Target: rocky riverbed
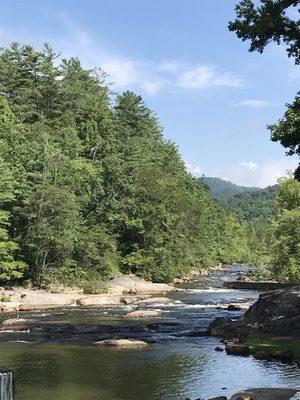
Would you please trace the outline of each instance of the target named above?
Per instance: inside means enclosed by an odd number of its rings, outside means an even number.
[[[224,281],[235,279],[242,267],[232,267],[227,270],[216,270],[210,275],[195,276],[193,281],[182,283],[177,291],[171,290],[166,293],[121,294],[135,300],[120,304],[88,305],[79,304],[40,310],[33,309],[21,312],[3,313],[0,337],[1,363],[16,370],[16,400],[31,400],[39,394],[39,400],[64,400],[68,399],[77,400],[160,400],[207,399],[222,395],[229,399],[236,392],[252,387],[299,388],[299,370],[295,364],[268,363],[249,357],[238,357],[215,351],[216,346],[225,349],[218,339],[208,335],[208,326],[217,317],[236,319],[258,298],[259,292],[222,288]],[[120,296],[115,293],[108,296]]]

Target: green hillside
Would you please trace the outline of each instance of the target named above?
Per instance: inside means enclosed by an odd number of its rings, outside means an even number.
[[[234,195],[249,191],[251,192],[260,190],[259,188],[255,187],[248,187],[240,186],[228,181],[224,180],[220,178],[212,177],[204,177],[200,179],[209,187],[209,188],[213,197],[220,200],[228,199],[234,196]]]
[[[235,195],[231,198],[227,200],[225,205],[229,210],[234,212],[247,221],[259,218],[266,219],[270,218],[275,216],[276,212],[275,199],[276,201],[276,195],[278,191],[278,186],[274,185],[266,188],[254,191],[246,191]]]

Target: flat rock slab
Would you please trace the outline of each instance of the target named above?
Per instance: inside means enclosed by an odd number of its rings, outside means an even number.
[[[131,319],[140,318],[151,318],[160,316],[160,312],[156,311],[146,310],[136,310],[129,313],[124,316],[126,318],[133,318]]]
[[[140,305],[144,305],[161,304],[165,304],[172,303],[173,301],[172,299],[165,297],[151,297],[149,298],[137,301],[135,304]]]
[[[96,346],[105,346],[109,347],[126,348],[137,348],[144,347],[148,345],[149,344],[145,342],[140,340],[122,339],[108,339],[104,340],[93,343]]]
[[[231,397],[231,400],[286,400],[295,399],[298,397],[293,398],[298,392],[297,390],[293,389],[271,388],[255,388],[251,389],[237,393]]]

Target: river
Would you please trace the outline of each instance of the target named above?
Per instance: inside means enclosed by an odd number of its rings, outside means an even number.
[[[168,294],[172,301],[168,304],[153,304],[147,308],[161,311],[161,317],[146,321],[127,321],[121,316],[131,310],[131,306],[103,308],[70,308],[50,310],[21,314],[25,317],[58,323],[83,324],[101,324],[107,326],[107,334],[118,334],[125,337],[140,338],[151,343],[147,348],[126,350],[90,346],[90,342],[97,339],[97,335],[83,332],[77,333],[50,334],[5,332],[0,333],[0,364],[15,369],[15,400],[182,400],[188,397],[192,399],[204,399],[219,395],[229,396],[242,389],[253,387],[291,387],[300,388],[300,369],[293,365],[256,360],[252,357],[242,357],[230,356],[214,351],[220,340],[202,335],[214,317],[229,315],[233,318],[239,316],[240,312],[230,312],[218,309],[219,305],[237,302],[251,304],[258,296],[257,292],[225,289],[221,287],[224,280],[235,279],[240,267],[232,267],[225,271],[217,271],[211,276],[197,278],[194,282],[184,285],[185,290]],[[11,317],[5,314],[2,319]]]

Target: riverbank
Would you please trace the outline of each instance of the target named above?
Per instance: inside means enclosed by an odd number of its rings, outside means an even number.
[[[163,295],[170,292],[181,290],[178,285],[191,281],[200,275],[205,276],[209,275],[211,271],[222,268],[220,265],[210,269],[204,269],[192,270],[189,275],[177,279],[171,284],[150,282],[138,277],[133,274],[127,275],[119,274],[114,278],[108,281],[103,284],[103,293],[99,294],[87,294],[77,288],[71,288],[60,286],[51,287],[47,289],[31,289],[20,287],[4,288],[0,288],[0,312],[18,312],[57,307],[76,306],[119,306],[129,304],[135,304],[152,296],[157,295]]]
[[[300,286],[295,286],[289,289],[283,289],[261,294],[256,302],[240,318],[233,320],[227,317],[222,317],[218,318],[210,324],[209,330],[212,335],[225,339],[225,347],[228,354],[239,355],[245,355],[253,354],[256,359],[277,360],[286,362],[293,361],[299,362],[300,358]]]

